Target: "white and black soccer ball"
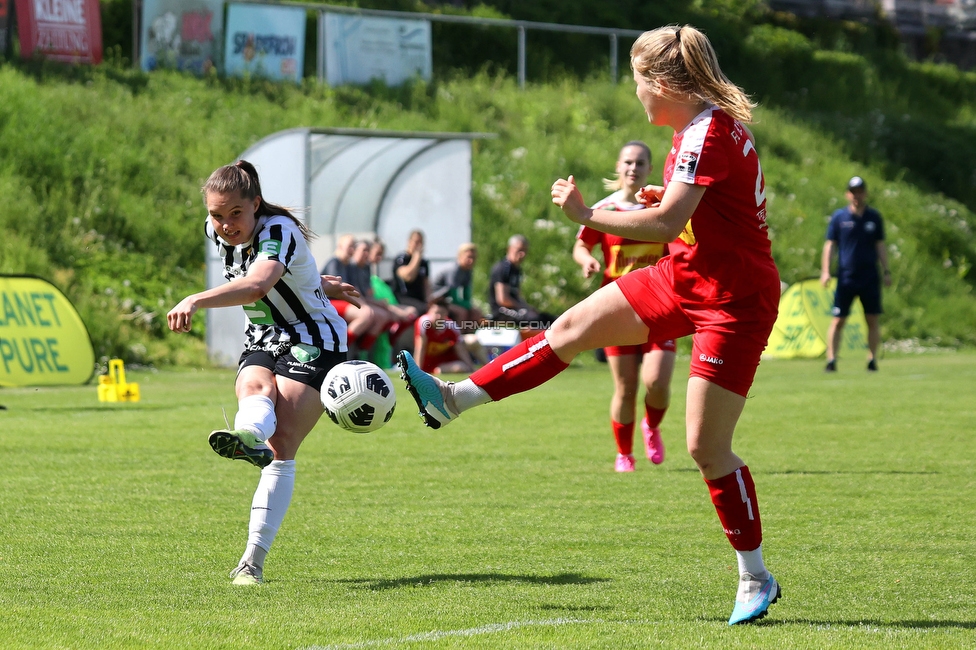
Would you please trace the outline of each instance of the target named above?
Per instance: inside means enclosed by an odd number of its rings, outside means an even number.
[[[379,429],[392,417],[396,403],[396,395],[394,387],[387,374],[375,364],[366,361],[354,360],[341,363],[335,366],[327,373],[321,389],[321,399],[326,412],[331,420],[346,430],[359,433],[368,433]]]

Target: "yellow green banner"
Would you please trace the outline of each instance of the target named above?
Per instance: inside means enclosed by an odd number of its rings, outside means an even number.
[[[837,279],[833,277],[827,287],[822,286],[818,278],[799,281],[788,288],[781,296],[778,316],[763,356],[769,358],[817,358],[825,355],[828,329],[833,316],[831,312]],[[867,327],[862,307],[859,300],[852,305],[850,314],[847,319],[838,356],[845,356],[849,353],[861,353],[867,348]]]
[[[94,352],[87,329],[72,304],[56,287],[41,278],[25,276],[0,276],[0,386],[9,387],[86,384],[94,373]]]

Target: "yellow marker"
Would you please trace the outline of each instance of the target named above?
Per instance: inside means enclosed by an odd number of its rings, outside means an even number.
[[[107,374],[98,376],[99,383],[97,388],[98,398],[101,402],[140,401],[139,385],[135,383],[126,383],[124,365],[122,359],[112,359],[109,363],[109,369]]]

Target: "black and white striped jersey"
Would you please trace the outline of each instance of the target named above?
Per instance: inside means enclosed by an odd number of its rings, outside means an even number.
[[[347,330],[345,321],[340,317],[321,289],[321,280],[316,263],[298,226],[288,216],[259,216],[251,242],[234,247],[227,244],[216,234],[208,217],[205,227],[207,237],[215,244],[224,265],[224,275],[227,280],[245,276],[251,264],[258,260],[278,261],[285,266],[285,272],[265,297],[242,307],[249,321],[246,331],[246,350],[264,350],[277,356],[299,343],[315,346],[324,351],[343,352],[347,350]]]

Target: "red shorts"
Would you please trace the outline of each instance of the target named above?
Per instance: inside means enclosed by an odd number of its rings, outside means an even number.
[[[345,318],[345,313],[347,309],[351,303],[343,300],[336,300],[330,299],[331,303],[341,317]]]
[[[777,281],[744,298],[727,303],[716,305],[687,303],[679,304],[669,280],[656,266],[642,268],[622,276],[616,282],[635,312],[650,329],[652,337],[657,340],[674,339],[694,334],[690,375],[701,378],[743,396],[747,396],[774,323],[777,317],[780,289]]]
[[[669,339],[661,342],[647,342],[641,345],[615,346],[609,346],[604,348],[605,355],[609,357],[614,357],[634,355],[643,355],[651,351],[656,350],[675,353],[676,349],[676,343],[674,339]]]

